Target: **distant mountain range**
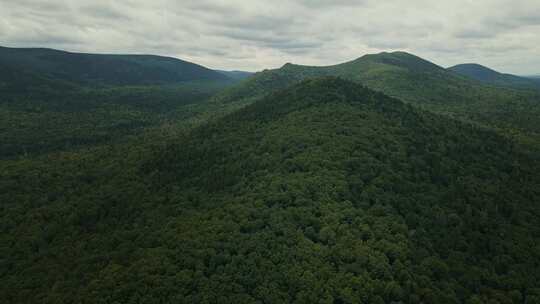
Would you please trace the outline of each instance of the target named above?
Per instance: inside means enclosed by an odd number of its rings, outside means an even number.
[[[0,47],[0,69],[5,72],[0,76],[0,80],[25,78],[34,80],[21,83],[26,84],[33,83],[39,79],[42,81],[61,80],[67,83],[90,85],[148,85],[171,84],[189,81],[238,81],[243,80],[255,74],[250,72],[213,70],[200,65],[176,58],[152,55],[121,55],[77,53],[45,48],[18,48]],[[388,66],[398,67],[403,71],[413,69],[417,71],[425,72],[438,70],[439,73],[443,73],[444,68],[410,54],[402,52],[388,53],[384,52],[379,54],[366,55],[355,60],[334,66],[322,67],[312,67],[292,64],[288,63],[283,66],[280,73],[302,70],[297,76],[301,79],[311,76],[342,76],[363,82],[372,80],[375,76],[390,72]],[[529,89],[534,88],[540,88],[540,75],[526,76],[518,76],[499,72],[478,64],[469,63],[453,66],[446,70],[484,83],[497,86]],[[9,71],[17,71],[15,78],[6,75],[11,75]]]
[[[329,66],[307,66],[288,63],[278,69],[272,69],[252,74],[248,72],[212,70],[194,63],[168,57],[148,55],[105,55],[74,53],[42,48],[24,49],[0,47],[0,88],[5,96],[12,93],[16,96],[31,89],[33,96],[55,95],[60,92],[81,86],[150,85],[163,85],[206,81],[222,83],[221,87],[236,83],[213,97],[223,104],[241,101],[246,103],[309,78],[318,77],[337,77],[353,81],[409,103],[416,104],[435,112],[454,115],[468,120],[479,121],[504,128],[519,125],[528,130],[535,129],[535,119],[523,119],[540,111],[537,106],[538,94],[533,89],[528,92],[522,90],[510,91],[500,87],[524,89],[540,88],[540,80],[499,73],[488,68],[473,64],[459,65],[446,69],[414,55],[404,52],[383,53],[366,55],[351,61]],[[517,94],[526,105],[514,106]],[[485,114],[488,107],[491,114]]]
[[[217,81],[238,80],[250,74],[242,72],[224,72],[212,70],[203,66],[175,58],[151,55],[117,55],[77,53],[41,48],[14,48],[0,47],[0,66],[1,70],[12,69],[29,74],[83,84],[136,85],[163,84],[170,84],[189,81]]]
[[[500,86],[524,88],[540,88],[540,80],[526,77],[522,77],[510,74],[501,73],[489,68],[478,64],[471,63],[467,64],[459,64],[447,69],[459,74],[488,84]]]
[[[240,98],[250,98],[260,95],[264,95],[308,78],[329,76],[342,78],[361,83],[371,88],[410,102],[427,104],[440,103],[448,105],[473,101],[477,98],[470,95],[471,91],[478,88],[478,83],[414,55],[404,52],[369,54],[348,62],[330,66],[307,66],[288,63],[280,68],[267,70],[256,73],[250,78],[223,92],[218,98],[225,102],[236,100]],[[482,87],[483,92],[487,87]]]
[[[464,82],[461,78],[450,73],[443,68],[423,59],[408,53],[402,52],[384,53],[366,55],[354,60],[340,64],[329,66],[307,66],[288,63],[278,69],[266,70],[255,74],[245,81],[223,93],[222,100],[227,101],[245,97],[252,97],[258,94],[265,94],[269,92],[287,87],[292,83],[298,82],[307,78],[331,76],[344,78],[362,83],[374,89],[381,90],[390,95],[406,93],[416,100],[421,99],[424,94],[416,94],[418,90],[426,91],[423,84],[427,80],[443,82],[445,86],[451,86],[454,81]],[[430,90],[440,86],[430,86]],[[449,96],[445,96],[444,100],[448,100]],[[403,90],[405,85],[408,90]],[[407,100],[405,96],[399,96]]]

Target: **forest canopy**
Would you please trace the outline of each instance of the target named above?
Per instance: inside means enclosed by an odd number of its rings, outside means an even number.
[[[532,148],[488,127],[432,113],[347,80],[332,77],[306,80],[258,99],[244,107],[234,103],[216,104],[216,100],[196,103],[207,111],[220,114],[196,114],[208,118],[189,127],[153,128],[123,140],[86,148],[3,160],[0,180],[1,222],[0,297],[10,303],[453,303],[540,303],[540,291],[537,284],[540,278],[539,162]]]

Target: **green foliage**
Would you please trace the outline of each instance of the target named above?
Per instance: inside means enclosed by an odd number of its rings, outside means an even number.
[[[20,49],[0,47],[0,158],[9,158],[69,150],[110,143],[130,135],[139,134],[144,129],[187,119],[205,113],[210,109],[234,108],[235,105],[219,106],[200,103],[225,87],[237,81],[218,72],[187,62],[171,58],[155,56],[78,54],[48,49]]]
[[[130,141],[81,151],[60,153],[28,159],[0,160],[0,279],[0,298],[9,303],[420,303],[533,303],[538,300],[540,222],[538,161],[520,145],[486,128],[423,111],[393,98],[344,80],[334,78],[311,80],[273,94],[231,114],[170,135],[157,127]]]
[[[141,86],[97,88],[73,87],[67,90],[61,90],[55,84],[62,85],[60,81],[52,81],[51,85],[41,82],[41,87],[11,92],[0,89],[0,93],[4,93],[0,99],[0,158],[13,157],[74,149],[117,141],[129,135],[139,134],[144,129],[191,118],[217,106],[201,103],[229,84],[222,82],[186,82],[178,85],[162,86]]]
[[[327,76],[337,76],[360,83],[370,88],[431,111],[466,121],[470,121],[501,130],[505,134],[522,136],[540,145],[540,93],[533,91],[513,90],[486,86],[435,65],[413,55],[400,52],[364,56],[352,61],[332,66],[316,67],[287,64],[280,69],[263,71],[241,83],[224,91],[215,99],[224,102],[260,97],[308,78]]]

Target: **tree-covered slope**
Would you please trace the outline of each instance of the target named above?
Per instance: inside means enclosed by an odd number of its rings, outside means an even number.
[[[17,49],[0,47],[0,158],[11,158],[80,148],[109,143],[129,135],[138,134],[145,128],[158,126],[169,121],[177,121],[197,113],[206,111],[201,103],[217,92],[239,80],[191,63],[171,58],[155,56],[78,54],[48,49]]]
[[[77,86],[57,80],[38,78],[40,85],[31,84],[25,89],[0,88],[0,158],[10,158],[41,154],[52,152],[70,150],[118,141],[126,136],[141,133],[145,128],[154,127],[167,123],[175,123],[214,107],[205,101],[231,83],[219,81],[208,81],[186,82],[174,85],[162,86],[118,86],[102,88],[90,88]],[[227,103],[226,107],[235,106]]]
[[[1,230],[0,251],[0,297],[10,303],[171,303],[537,303],[540,299],[537,284],[540,272],[540,230],[538,163],[522,152],[521,147],[487,129],[418,110],[395,99],[350,82],[332,78],[305,81],[271,95],[225,117],[205,124],[164,144],[138,143],[119,149],[105,149],[75,160],[67,154],[55,159],[4,161],[5,170],[0,171]]]
[[[218,72],[193,63],[174,58],[149,55],[110,55],[75,53],[50,49],[34,48],[29,49],[0,47],[0,66],[6,66],[23,71],[38,73],[50,77],[83,84],[114,85],[168,84],[189,81],[212,80],[227,80],[228,77]],[[0,74],[5,72],[0,68]]]
[[[447,92],[457,91],[455,86],[466,84],[466,80],[453,74],[434,64],[413,55],[403,52],[396,52],[392,53],[383,53],[371,55],[366,55],[355,60],[336,65],[321,67],[296,65],[289,63],[285,64],[281,69],[267,70],[257,73],[251,78],[224,93],[222,97],[224,101],[255,94],[266,94],[277,89],[283,88],[307,78],[325,76],[336,76],[363,83],[368,86],[378,90],[384,91],[389,94],[407,98],[419,102],[443,101],[443,96],[436,94],[436,90],[444,90],[441,86],[444,82]],[[457,101],[450,99],[452,95],[447,94],[445,102]]]
[[[287,64],[279,69],[263,71],[226,90],[218,96],[218,100],[225,102],[241,99],[254,100],[276,90],[284,88],[307,78],[323,76],[337,76],[364,84],[370,88],[438,113],[511,131],[515,130],[537,136],[540,131],[540,93],[485,86],[413,55],[402,52],[394,52],[364,56],[352,61],[332,66],[318,67]]]
[[[485,83],[499,86],[523,88],[540,88],[540,82],[534,79],[508,74],[501,73],[481,65],[477,64],[461,64],[448,68],[449,70],[459,74]]]
[[[18,96],[29,93],[31,91],[35,93],[35,95],[46,95],[55,92],[67,92],[78,88],[77,85],[70,82],[51,78],[41,74],[19,69],[6,65],[0,64],[0,89],[2,101],[13,96]]]

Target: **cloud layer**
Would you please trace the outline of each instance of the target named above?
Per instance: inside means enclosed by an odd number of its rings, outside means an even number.
[[[536,0],[468,0],[444,1],[416,0],[407,1],[397,0],[382,1],[372,0],[277,0],[269,1],[251,0],[182,0],[124,0],[120,1],[82,0],[0,0],[0,45],[19,47],[50,47],[74,51],[112,53],[148,53],[173,56],[192,61],[214,68],[256,70],[281,66],[286,62],[319,65],[333,64],[353,59],[367,53],[396,50],[408,51],[444,66],[467,62],[477,62],[502,71],[523,74],[540,74],[540,2]]]

